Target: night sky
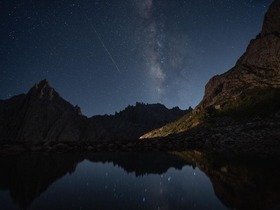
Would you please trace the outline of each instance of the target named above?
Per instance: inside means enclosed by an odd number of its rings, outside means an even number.
[[[264,15],[273,0],[120,0],[61,0],[57,1],[43,0],[0,0],[0,99],[6,99],[14,95],[27,92],[34,84],[46,78],[61,96],[73,104],[81,107],[83,114],[90,116],[98,114],[110,114],[123,109],[128,105],[133,105],[137,101],[147,103],[162,103],[169,107],[178,106],[183,109],[196,106],[203,96],[205,83],[214,75],[223,73],[233,67],[238,58],[243,54],[250,40],[260,32]]]

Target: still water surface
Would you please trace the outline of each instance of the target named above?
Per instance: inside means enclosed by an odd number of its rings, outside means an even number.
[[[252,208],[256,205],[264,208],[277,207],[279,196],[279,182],[275,183],[274,190],[268,189],[261,182],[264,175],[255,174],[246,167],[236,167],[232,164],[226,163],[214,163],[201,153],[191,151],[191,152],[176,153],[119,153],[80,155],[30,155],[1,158],[0,164],[1,168],[0,195],[0,209],[27,209],[38,210],[47,209],[51,210],[60,209],[76,210],[103,209],[209,209]],[[253,199],[270,199],[267,203],[258,201]],[[263,192],[255,192],[260,187]]]

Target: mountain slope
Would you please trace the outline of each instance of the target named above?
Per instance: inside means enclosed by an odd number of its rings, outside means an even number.
[[[189,110],[183,111],[176,107],[171,109],[167,109],[164,105],[160,104],[150,104],[136,103],[136,106],[129,106],[122,111],[114,115],[106,116],[95,116],[89,119],[82,138],[85,141],[95,141],[96,139],[104,141],[117,140],[127,140],[136,139],[147,132],[160,127],[179,118],[193,109],[189,108]]]
[[[272,115],[280,111],[280,34],[280,0],[275,0],[270,7],[265,16],[263,27],[261,33],[254,39],[250,43],[246,51],[239,59],[234,67],[224,74],[215,76],[206,84],[204,97],[194,110],[180,119],[161,128],[145,134],[140,138],[145,138],[164,137],[170,135],[187,131],[200,124],[209,122],[217,117],[222,117],[239,118],[239,120],[251,120],[255,118],[263,117]]]
[[[254,39],[250,43],[246,51],[237,62],[233,68],[227,72],[221,75],[213,77],[207,84],[205,88],[205,95],[198,107],[199,110],[209,106],[223,102],[227,100],[233,99],[247,89],[252,89],[253,87],[264,88],[280,88],[280,15],[279,17],[280,9],[280,1],[277,0],[273,2],[265,16],[263,27],[261,33]]]

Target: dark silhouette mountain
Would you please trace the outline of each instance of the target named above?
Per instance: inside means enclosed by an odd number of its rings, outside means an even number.
[[[276,140],[280,138],[280,127],[279,123],[280,109],[280,9],[280,0],[274,0],[265,16],[263,27],[261,33],[254,39],[250,43],[246,51],[240,58],[232,69],[221,75],[214,76],[206,85],[204,98],[192,112],[187,114],[180,119],[161,128],[145,134],[140,138],[149,138],[173,136],[175,140],[178,133],[178,138],[194,142],[201,141],[201,145],[208,145],[209,147],[226,146],[222,141],[226,141],[231,147],[233,144],[248,148],[252,145],[256,144],[260,146],[265,143],[271,147],[277,146],[280,148],[279,142]],[[241,146],[240,142],[248,142]]]
[[[122,111],[114,115],[106,116],[96,116],[89,118],[87,122],[88,122],[83,134],[82,139],[86,141],[95,141],[96,139],[101,140],[110,141],[111,139],[118,140],[127,140],[136,139],[145,133],[154,129],[162,126],[179,118],[193,109],[189,108],[189,110],[183,111],[176,107],[171,109],[167,109],[164,105],[160,104],[150,104],[136,103],[136,106],[129,106]]]
[[[59,95],[49,84],[45,79],[38,84],[34,85],[27,94],[18,95],[7,100],[0,100],[0,142],[8,143],[29,142],[35,144],[65,142],[98,141],[131,140],[136,139],[145,133],[156,128],[160,127],[169,122],[176,120],[188,111],[183,111],[178,108],[168,109],[164,106],[160,104],[144,105],[146,104],[136,103],[136,106],[129,106],[124,110],[114,115],[97,116],[90,118],[83,116],[79,107],[72,105],[59,96]]]
[[[4,101],[0,107],[0,123],[1,141],[12,142],[32,142],[36,143],[52,141],[76,141],[79,139],[85,119],[80,113],[79,107],[75,107],[60,97],[58,93],[52,88],[46,80],[44,80],[33,86],[26,95],[23,94]]]

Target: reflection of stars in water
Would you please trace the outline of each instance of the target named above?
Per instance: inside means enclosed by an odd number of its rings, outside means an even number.
[[[196,183],[201,183],[199,170],[194,170],[189,167],[182,168],[184,174],[180,174],[180,171],[176,169],[171,169],[164,174],[158,175],[153,174],[151,175],[137,176],[133,173],[127,173],[115,167],[114,170],[108,170],[105,164],[104,164],[103,168],[97,168],[101,171],[99,172],[94,168],[88,176],[89,172],[88,169],[79,180],[78,185],[78,186],[83,188],[76,197],[79,204],[83,203],[87,203],[87,199],[92,199],[92,205],[98,204],[97,209],[102,205],[110,205],[110,207],[118,209],[127,209],[132,205],[137,209],[183,209],[187,205],[192,208],[197,204],[189,199],[199,199],[201,187],[196,189]],[[203,194],[205,188],[203,182]],[[82,180],[82,186],[79,183]],[[67,183],[67,187],[69,188],[69,183]],[[81,209],[85,209],[83,205]]]

